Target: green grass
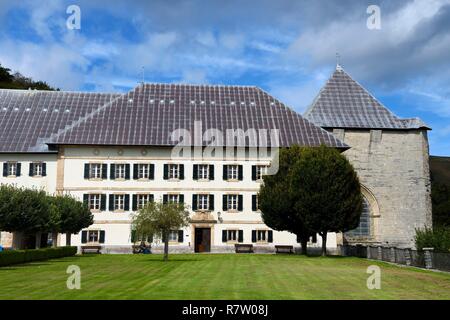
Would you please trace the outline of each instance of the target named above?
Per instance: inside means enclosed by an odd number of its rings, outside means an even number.
[[[427,271],[411,268],[394,266],[386,263],[346,257],[304,257],[296,255],[238,255],[234,254],[222,255],[217,254],[175,255],[169,257],[169,262],[163,262],[160,255],[86,255],[0,268],[0,299],[450,299],[450,274]],[[66,270],[69,265],[78,265],[81,269],[81,290],[67,290],[66,285],[67,276]],[[367,290],[366,282],[369,275],[366,271],[367,267],[373,263],[381,267],[381,290]]]

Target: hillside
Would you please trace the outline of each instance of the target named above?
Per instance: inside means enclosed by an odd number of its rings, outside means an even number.
[[[431,178],[433,183],[442,184],[444,184],[450,186],[450,157],[449,157],[430,156],[430,168]]]

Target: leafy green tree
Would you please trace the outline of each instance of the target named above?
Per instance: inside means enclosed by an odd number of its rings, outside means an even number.
[[[7,82],[5,83],[11,82],[13,81],[13,77],[10,72],[11,70],[7,68],[2,67],[0,63],[0,83],[3,82]]]
[[[299,160],[295,162],[291,168],[292,172],[292,187],[295,191],[295,210],[300,216],[301,220],[307,228],[316,232],[322,237],[322,255],[326,255],[327,232],[345,232],[353,229],[358,226],[363,206],[363,200],[358,177],[352,165],[338,150],[323,145],[317,148],[302,148]]]
[[[415,242],[416,248],[419,250],[423,250],[423,248],[433,248],[437,252],[443,252],[448,253],[450,250],[450,227],[442,227],[428,228],[426,227],[422,229],[416,229]]]
[[[7,68],[2,67],[0,63],[0,88],[11,89],[20,89],[25,90],[29,89],[44,90],[51,90],[51,91],[55,90],[59,91],[59,89],[56,89],[50,86],[44,81],[35,81],[31,78],[25,76],[18,72],[11,74],[11,70]]]
[[[300,147],[295,145],[290,148],[286,148],[280,149],[279,156],[279,169],[275,175],[267,175],[262,178],[264,182],[260,189],[258,196],[258,201],[264,223],[272,229],[280,231],[287,231],[296,234],[300,242],[303,254],[307,254],[307,244],[309,237],[315,233],[306,227],[301,218],[301,215],[296,211],[297,191],[293,186],[291,167],[300,159],[301,151]]]
[[[66,235],[66,245],[71,246],[71,235],[79,232],[93,223],[93,216],[87,205],[69,195],[59,195],[51,198],[51,206],[54,212],[52,225],[53,227],[52,232],[65,233]]]
[[[177,230],[187,226],[189,223],[189,213],[186,209],[185,205],[181,203],[173,203],[149,202],[132,217],[132,227],[136,232],[136,233],[145,237],[153,235],[160,237],[164,243],[164,261],[168,260],[169,247],[168,245],[169,241],[168,237],[171,230]]]
[[[433,227],[450,227],[450,186],[442,183],[432,182],[432,203]]]

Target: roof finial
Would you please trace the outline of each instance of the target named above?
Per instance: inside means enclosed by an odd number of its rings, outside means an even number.
[[[340,62],[340,58],[341,58],[339,53],[337,51],[336,54],[336,70],[342,70],[342,68]]]

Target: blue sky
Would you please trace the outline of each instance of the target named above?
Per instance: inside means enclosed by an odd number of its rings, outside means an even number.
[[[337,51],[344,69],[395,113],[402,117],[421,117],[433,130],[429,134],[431,155],[450,155],[450,0],[404,1],[328,1],[267,1],[129,1],[14,1],[0,0],[0,64],[65,90],[110,91],[126,91],[141,81],[144,66],[146,82],[170,82],[240,84],[260,86],[302,114],[335,68]],[[71,30],[66,27],[67,7],[74,4],[81,8],[81,30]],[[381,15],[381,30],[368,30],[366,23],[369,15],[366,11],[369,4],[379,5]]]

